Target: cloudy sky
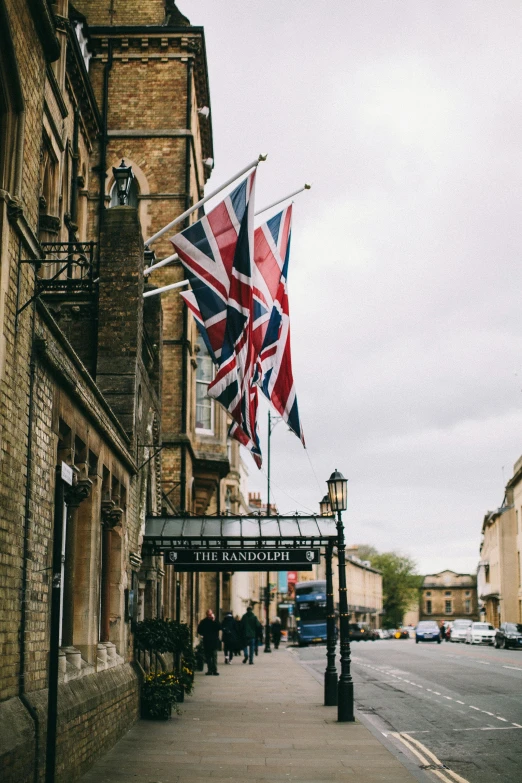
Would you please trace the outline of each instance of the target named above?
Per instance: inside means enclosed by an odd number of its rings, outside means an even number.
[[[261,207],[311,180],[313,190],[296,198],[290,279],[294,373],[308,453],[281,422],[272,434],[272,495],[282,513],[316,511],[328,477],[336,467],[349,479],[349,510],[344,514],[348,541],[411,554],[424,574],[448,567],[457,571],[475,570],[479,555],[480,529],[485,511],[500,506],[505,485],[522,450],[522,289],[520,225],[522,151],[522,9],[518,0],[210,0],[179,0],[179,6],[193,24],[205,26],[210,80],[216,166],[210,184],[212,189],[263,151],[270,156],[259,168],[256,203]],[[266,493],[266,478],[248,457],[251,490]],[[260,428],[266,453],[266,409],[262,408]]]

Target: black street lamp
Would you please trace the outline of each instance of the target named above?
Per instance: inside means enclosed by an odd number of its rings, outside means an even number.
[[[131,184],[134,177],[131,166],[125,166],[123,158],[119,167],[113,167],[113,173],[117,190],[118,199],[120,205],[127,205]]]
[[[335,661],[336,639],[334,595],[333,590],[333,544],[331,539],[325,549],[326,565],[326,618],[327,632],[326,651],[327,663],[324,675],[324,706],[338,706],[338,676]],[[329,498],[326,494],[319,503],[321,517],[332,517],[332,512]]]
[[[331,510],[337,513],[337,537],[338,555],[339,589],[340,639],[340,650],[341,672],[338,684],[338,722],[354,721],[354,704],[353,681],[351,676],[350,667],[349,620],[346,579],[345,540],[341,512],[347,509],[347,480],[339,471],[335,470],[327,481]]]
[[[319,504],[320,508],[320,515],[324,517],[332,516],[332,511],[330,503],[329,497],[326,493],[322,499]]]

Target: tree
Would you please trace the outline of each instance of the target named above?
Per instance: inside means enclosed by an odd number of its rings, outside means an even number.
[[[414,600],[418,599],[420,590],[423,582],[423,577],[416,572],[417,567],[415,561],[409,557],[395,552],[379,553],[373,546],[363,545],[358,548],[358,558],[365,560],[369,560],[372,566],[382,572],[383,582],[383,610],[384,614],[382,625],[386,628],[396,628],[401,626],[406,612]]]

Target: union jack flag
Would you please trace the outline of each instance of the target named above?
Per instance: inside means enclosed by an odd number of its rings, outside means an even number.
[[[227,311],[233,270],[236,254],[244,252],[244,235],[248,230],[251,209],[249,209],[255,181],[255,171],[246,178],[221,202],[205,216],[175,236],[170,240],[179,256],[191,285],[193,296],[199,312],[199,322],[205,329],[216,360],[220,363],[224,344],[227,321]],[[184,298],[191,310],[196,314],[185,293]],[[240,245],[240,234],[243,227],[242,240]]]
[[[216,377],[209,387],[208,394],[218,400],[230,413],[260,453],[255,425],[255,408],[250,390],[253,372],[252,319],[252,264],[255,170],[228,196],[206,216],[170,240],[181,259],[191,283],[193,296],[185,294],[184,299],[195,316],[200,330],[218,367]]]
[[[221,371],[221,391],[216,397],[230,411],[235,408],[234,421],[228,433],[250,450],[257,464],[261,466],[261,455],[257,430],[257,409],[258,405],[257,388],[259,387],[290,427],[305,444],[298,411],[291,362],[287,278],[290,247],[292,208],[290,205],[254,231],[254,263],[252,271],[252,285],[250,322],[251,326],[251,362],[250,385],[245,376],[241,396],[237,395],[239,387],[234,384],[232,400],[225,397],[231,390],[226,380],[230,377],[230,370]],[[212,330],[213,343],[205,325],[195,293],[188,291],[182,295],[193,315],[211,356],[218,367],[225,362],[222,343],[214,341],[218,330]],[[222,311],[213,314],[210,310],[207,322],[213,327],[224,320]],[[247,335],[243,333],[245,347],[247,343]],[[235,303],[233,310],[238,310]]]
[[[304,445],[304,437],[299,416],[292,369],[290,342],[290,321],[287,282],[291,234],[292,204],[257,229],[255,233],[254,255],[257,274],[256,281],[258,285],[255,290],[268,311],[268,316],[263,312],[254,322],[254,341],[256,349],[256,364],[254,379],[265,395],[295,434],[299,437]],[[264,285],[259,285],[260,278]]]

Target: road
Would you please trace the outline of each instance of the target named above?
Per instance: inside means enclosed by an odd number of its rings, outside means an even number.
[[[423,762],[437,766],[439,762],[451,770],[429,773],[430,778],[463,783],[519,783],[522,779],[522,650],[496,650],[491,647],[476,647],[453,643],[436,644],[394,639],[352,643],[352,671],[358,717],[381,732],[386,741],[403,750],[407,748],[409,756],[421,768]],[[302,662],[319,677],[325,670],[325,646],[295,649]]]

